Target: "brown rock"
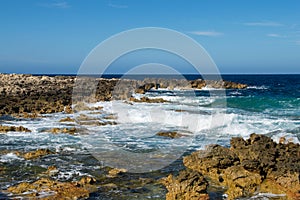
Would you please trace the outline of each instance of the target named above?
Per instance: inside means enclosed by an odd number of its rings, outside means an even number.
[[[291,143],[283,144],[281,143],[277,144],[268,137],[263,135],[251,134],[250,138],[246,140],[239,138],[231,138],[231,147],[230,149],[216,145],[212,145],[205,151],[198,151],[193,153],[189,156],[184,157],[184,163],[187,167],[200,172],[218,182],[219,184],[227,187],[228,200],[243,196],[250,196],[255,192],[262,192],[280,194],[286,194],[288,199],[297,199],[300,195],[300,145]]]
[[[75,120],[69,117],[65,118],[64,118],[59,121],[60,122],[75,122]]]
[[[175,138],[179,138],[184,136],[184,135],[179,133],[175,131],[168,131],[164,132],[159,132],[155,134],[158,136],[160,136],[174,139]]]
[[[32,131],[22,126],[17,127],[15,126],[6,126],[0,125],[0,132],[4,133],[11,132],[30,132]]]
[[[74,127],[70,128],[54,128],[47,130],[42,131],[45,132],[49,132],[55,134],[63,133],[68,134],[74,135],[77,131],[78,130]]]
[[[141,99],[137,99],[133,97],[129,97],[131,98],[128,100],[135,102],[139,102],[154,103],[164,103],[169,101],[162,99],[164,98],[151,98],[151,99],[147,97],[142,97]]]
[[[109,169],[108,176],[108,177],[112,177],[111,178],[115,177],[119,174],[127,172],[127,170],[126,169],[122,169],[114,168],[110,170]]]
[[[7,191],[14,194],[21,195],[29,197],[35,196],[39,196],[39,193],[47,192],[48,194],[51,190],[52,191],[51,196],[49,196],[43,199],[69,199],[88,198],[90,191],[91,193],[90,188],[83,187],[79,186],[75,183],[71,182],[62,182],[51,180],[46,178],[42,178],[32,183],[26,182],[21,183],[15,186],[12,186],[7,189]]]
[[[166,195],[166,200],[208,200],[209,198],[207,192],[208,182],[207,182],[202,174],[198,172],[190,170],[183,170],[185,171],[180,171],[178,176],[174,177],[173,175],[169,175],[168,177],[161,180],[161,183],[166,186],[168,192]]]
[[[22,155],[21,156],[26,159],[28,160],[31,159],[35,159],[46,155],[53,154],[55,153],[48,149],[39,149],[37,150],[28,152]]]

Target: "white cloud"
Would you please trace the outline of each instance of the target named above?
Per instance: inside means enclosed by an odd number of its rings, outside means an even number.
[[[244,23],[244,25],[249,26],[261,26],[270,27],[274,27],[283,26],[283,24],[277,22],[267,21],[264,21],[260,22],[250,22]]]
[[[71,7],[71,6],[68,2],[64,1],[54,1],[56,2],[49,3],[45,3],[39,4],[39,6],[51,8],[59,8],[63,9]]]
[[[190,31],[192,32],[188,32],[195,35],[204,36],[212,36],[214,37],[223,35],[223,33],[214,31]]]
[[[286,37],[279,34],[273,33],[267,34],[268,38],[269,37],[281,38]]]

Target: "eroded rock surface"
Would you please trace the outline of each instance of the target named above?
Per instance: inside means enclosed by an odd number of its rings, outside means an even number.
[[[0,133],[15,132],[31,132],[31,130],[29,130],[29,129],[22,126],[17,126],[19,127],[15,126],[6,126],[0,125]]]
[[[227,148],[217,145],[211,145],[205,150],[195,152],[184,158],[184,164],[189,168],[197,171],[219,183],[219,184],[227,187],[228,200],[244,196],[250,196],[257,192],[280,194],[285,193],[288,199],[300,199],[300,145],[291,143],[285,144],[277,144],[268,137],[263,135],[252,134],[249,139],[245,140],[241,138],[232,138],[231,143],[231,148]]]
[[[32,183],[28,182],[23,182],[15,186],[12,186],[7,189],[8,192],[26,197],[38,197],[44,195],[38,199],[73,199],[88,198],[90,193],[96,188],[89,186],[97,181],[91,177],[84,177],[80,181],[76,182],[61,182],[49,179],[50,178],[42,178]]]
[[[72,102],[75,103],[84,101],[88,102],[107,101],[114,99],[119,100],[128,100],[134,92],[143,94],[148,91],[155,88],[167,88],[172,89],[176,88],[183,89],[200,89],[206,86],[214,88],[237,89],[242,89],[247,87],[247,85],[225,81],[205,81],[201,79],[190,81],[183,79],[147,79],[141,80],[119,79],[111,79],[84,77],[77,78],[72,76],[56,76],[52,77],[48,76],[36,76],[21,74],[0,74],[0,115],[23,114],[32,117],[41,114],[46,114],[59,112],[72,113],[73,111],[71,106]],[[143,102],[151,102],[155,100],[142,99]],[[156,102],[163,102],[161,99]]]
[[[182,170],[184,171],[180,171],[179,175],[175,177],[175,176],[171,175],[161,180],[161,183],[167,188],[168,192],[166,195],[166,200],[208,200],[209,198],[207,192],[208,183],[202,174],[196,171],[190,170]]]

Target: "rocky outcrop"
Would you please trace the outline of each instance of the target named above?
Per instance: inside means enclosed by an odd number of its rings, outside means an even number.
[[[64,118],[58,121],[61,122],[75,122],[75,120],[69,117],[65,117],[67,118]]]
[[[117,175],[124,173],[128,172],[127,171],[126,169],[122,169],[114,168],[108,171],[108,173],[107,177],[113,178],[118,176]]]
[[[29,130],[29,129],[22,126],[17,126],[19,127],[13,126],[6,126],[0,125],[0,133],[15,132],[31,132],[31,130]]]
[[[77,131],[78,130],[74,127],[70,127],[72,128],[52,128],[48,130],[43,130],[43,132],[49,132],[54,134],[58,134],[61,133],[74,135]]]
[[[137,99],[133,97],[132,97],[128,100],[135,102],[139,102],[154,103],[164,103],[169,101],[162,99],[164,98],[154,98],[142,97],[139,99]]]
[[[71,105],[73,100],[73,104],[85,101],[85,102],[108,101],[113,99],[120,100],[128,100],[134,92],[143,94],[153,88],[168,88],[171,90],[175,88],[184,89],[200,89],[206,86],[215,88],[236,89],[242,89],[248,87],[244,84],[235,83],[226,81],[205,81],[201,79],[190,81],[183,79],[149,79],[141,80],[119,79],[113,79],[93,78],[89,77],[85,78],[78,78],[71,76],[36,76],[20,74],[0,74],[0,115],[23,114],[32,117],[37,116],[40,114],[46,114],[58,112],[72,113],[73,111]],[[89,109],[86,107],[77,107],[77,111],[84,109]],[[77,98],[72,98],[73,92]],[[146,99],[142,102],[151,102]]]
[[[28,198],[39,197],[42,193],[44,196],[40,199],[73,199],[88,198],[90,193],[96,190],[96,188],[91,186],[93,184],[97,181],[91,177],[83,177],[80,181],[76,182],[61,182],[49,179],[50,178],[42,178],[38,180],[31,183],[27,182],[23,182],[15,186],[12,186],[7,189],[7,192]]]
[[[48,149],[37,149],[39,150],[32,151],[22,154],[19,155],[27,160],[35,159],[45,156],[45,155],[54,154],[54,152]]]
[[[295,199],[300,198],[300,145],[291,143],[286,144],[276,143],[266,136],[253,133],[247,141],[241,138],[232,138],[231,143],[231,148],[227,148],[217,145],[211,145],[205,150],[195,152],[190,155],[185,157],[183,161],[186,167],[197,171],[224,186],[228,187],[227,194],[229,199],[245,196],[250,196],[257,192],[280,194],[285,193],[288,199]]]
[[[169,175],[169,176],[161,180],[161,183],[167,188],[168,192],[166,195],[166,200],[208,200],[209,198],[207,192],[208,183],[202,174],[196,171],[188,170],[182,170],[184,171],[180,171],[178,176]]]
[[[184,135],[175,131],[166,131],[164,132],[159,132],[155,134],[158,136],[174,139],[175,138],[179,138],[184,136]]]

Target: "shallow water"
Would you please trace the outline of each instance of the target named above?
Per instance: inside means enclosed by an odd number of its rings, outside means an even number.
[[[123,101],[99,102],[89,106],[103,106],[103,112],[84,111],[74,114],[59,113],[46,115],[38,119],[17,119],[10,117],[1,117],[0,121],[2,125],[23,126],[30,129],[33,133],[25,133],[13,132],[5,134],[0,134],[0,166],[7,168],[0,176],[0,188],[4,189],[21,181],[34,180],[50,166],[57,165],[59,172],[53,178],[62,181],[73,181],[84,175],[90,175],[103,178],[107,166],[128,169],[130,173],[116,181],[122,183],[119,191],[99,191],[91,196],[103,199],[163,199],[165,194],[166,190],[160,186],[151,183],[141,188],[127,186],[129,179],[134,179],[142,176],[157,179],[182,168],[179,160],[183,154],[199,149],[203,149],[206,145],[214,143],[229,146],[230,137],[241,136],[246,138],[252,133],[266,134],[276,141],[283,136],[294,142],[299,143],[300,137],[300,89],[299,76],[295,75],[280,79],[276,76],[257,77],[253,76],[229,76],[225,79],[249,84],[249,88],[242,90],[228,90],[224,92],[207,88],[195,91],[169,90],[152,90],[145,95],[151,98],[162,98],[170,102],[156,104],[142,103],[128,103]],[[86,125],[80,126],[74,122],[58,122],[68,116],[72,118],[78,117],[81,113],[101,121],[116,121],[117,125],[96,126]],[[12,152],[19,151],[25,152],[47,147],[57,153],[34,160],[25,160]],[[43,131],[54,127],[75,127],[83,131],[79,135],[55,134]],[[175,139],[163,138],[155,134],[161,131],[178,131],[185,136]],[[117,119],[106,119],[104,117],[114,115]],[[140,98],[141,94],[135,97]]]

